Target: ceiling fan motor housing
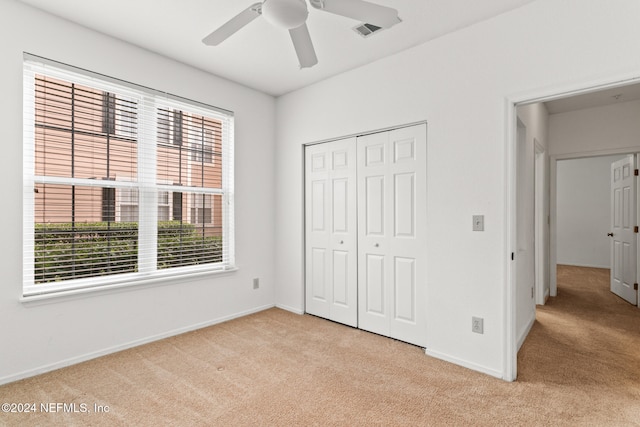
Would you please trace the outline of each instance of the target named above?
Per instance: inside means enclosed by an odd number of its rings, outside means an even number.
[[[305,23],[308,15],[308,8],[305,0],[265,0],[262,5],[262,16],[269,22],[276,26],[286,29],[293,29],[298,27]]]

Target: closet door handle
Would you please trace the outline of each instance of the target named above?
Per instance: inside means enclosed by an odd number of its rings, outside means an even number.
[[[613,233],[608,233],[607,236],[612,237],[613,237]]]

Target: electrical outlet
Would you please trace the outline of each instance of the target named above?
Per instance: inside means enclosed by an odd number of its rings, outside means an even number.
[[[483,318],[476,317],[472,317],[472,332],[480,334],[483,334]]]
[[[254,278],[253,281],[253,289],[259,289],[259,278]]]
[[[472,219],[473,223],[472,230],[475,231],[484,231],[484,215],[473,215]]]

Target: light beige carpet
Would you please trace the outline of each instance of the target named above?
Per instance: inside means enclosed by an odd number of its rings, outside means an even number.
[[[537,320],[519,355],[519,381],[509,383],[425,356],[420,348],[307,315],[301,316],[273,309],[0,387],[0,402],[75,403],[78,410],[94,410],[94,404],[109,408],[109,413],[42,413],[26,414],[0,413],[0,425],[19,426],[41,425],[116,426],[272,426],[310,425],[327,426],[382,425],[386,426],[481,425],[640,426],[640,311],[608,292],[608,270],[561,267],[559,271],[559,295],[539,310]]]

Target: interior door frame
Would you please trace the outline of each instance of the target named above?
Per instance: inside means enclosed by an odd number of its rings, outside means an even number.
[[[517,377],[517,354],[518,350],[517,329],[517,302],[516,298],[517,280],[517,270],[514,254],[518,251],[517,232],[518,217],[517,212],[517,117],[516,107],[541,102],[607,89],[640,83],[640,74],[636,73],[632,74],[627,73],[578,82],[566,82],[549,87],[509,95],[504,98],[505,120],[505,159],[504,180],[505,212],[504,269],[504,309],[503,316],[504,320],[503,337],[503,379],[509,381],[515,381]],[[547,254],[550,258],[550,284],[551,296],[557,289],[555,270],[555,249],[553,244],[555,235],[550,231],[550,246]],[[550,173],[551,179],[555,179],[555,169],[558,156],[550,156]],[[555,208],[554,198],[550,196],[550,208]],[[550,218],[551,231],[555,226],[554,218]],[[550,185],[551,196],[555,195],[554,185]]]
[[[545,185],[546,169],[546,150],[535,137],[534,139],[534,246],[535,296],[535,301],[536,305],[544,305],[548,296],[550,296],[545,294],[545,284],[548,280],[548,275],[545,268],[548,258],[548,245],[546,237],[547,210],[545,201],[548,191]]]
[[[551,224],[550,233],[550,290],[551,296],[557,296],[557,277],[556,273],[557,267],[557,205],[557,161],[572,160],[584,158],[602,157],[606,156],[636,154],[640,157],[640,145],[626,149],[610,149],[593,152],[577,154],[555,155],[550,157],[550,220]],[[637,212],[637,220],[640,224],[640,201],[636,200]],[[638,261],[640,266],[640,254]],[[636,276],[640,276],[639,272]]]

